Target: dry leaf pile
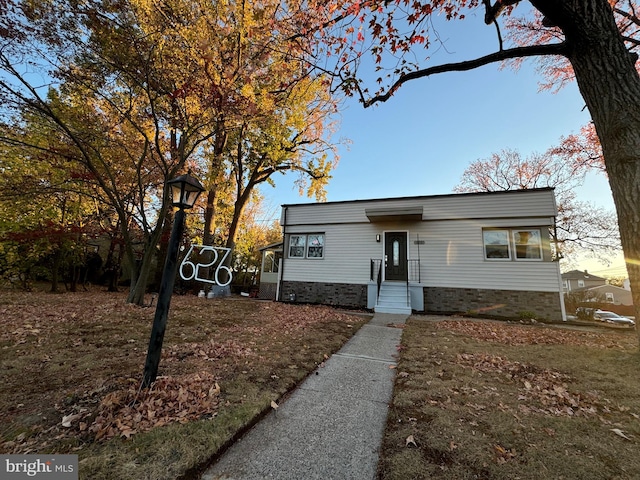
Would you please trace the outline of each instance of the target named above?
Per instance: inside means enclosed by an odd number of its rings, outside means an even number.
[[[128,438],[132,435],[175,422],[182,423],[215,416],[221,390],[213,375],[203,372],[195,374],[185,375],[179,378],[159,377],[149,389],[137,389],[137,383],[131,382],[131,386],[126,391],[118,391],[107,394],[100,403],[97,416],[90,425],[80,421],[77,428],[81,431],[87,431],[95,435],[96,440],[108,439],[117,436]]]
[[[168,346],[167,361],[175,359],[182,360],[190,356],[194,356],[210,362],[233,356],[243,358],[251,356],[256,353],[251,348],[247,347],[237,340],[226,340],[222,342],[212,339],[204,343],[190,342]]]
[[[497,374],[517,383],[519,387],[518,399],[522,402],[519,406],[520,413],[534,413],[549,414],[557,416],[587,416],[610,411],[605,401],[594,392],[584,394],[568,391],[567,382],[571,379],[568,375],[555,371],[515,361],[510,361],[500,356],[481,354],[457,354],[458,364],[485,373]]]
[[[466,335],[478,340],[494,342],[512,346],[525,345],[576,345],[600,348],[621,348],[634,347],[636,340],[633,335],[615,336],[590,332],[521,325],[502,322],[479,321],[473,320],[446,320],[435,324],[436,328]]]

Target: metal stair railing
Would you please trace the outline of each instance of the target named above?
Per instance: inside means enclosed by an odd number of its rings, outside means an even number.
[[[421,279],[420,274],[420,259],[417,260],[407,260],[407,279],[406,283],[407,295],[407,306],[411,309],[410,285],[409,287],[410,282],[416,282],[420,283]]]
[[[382,263],[382,259],[370,259],[370,280],[376,282],[377,286],[376,301],[376,305],[378,302],[380,293],[382,277],[381,273]]]
[[[408,260],[408,281],[416,282],[420,283],[421,279],[420,273],[420,259],[416,260]]]

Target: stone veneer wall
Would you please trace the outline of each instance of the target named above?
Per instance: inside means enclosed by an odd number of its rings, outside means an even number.
[[[490,316],[510,318],[519,318],[522,311],[532,312],[536,314],[536,318],[560,321],[562,317],[559,293],[547,292],[517,291],[438,287],[424,287],[424,296],[425,312],[430,313],[444,314],[463,313],[472,313]]]
[[[280,301],[289,301],[289,294],[295,293],[295,302],[333,305],[346,307],[367,308],[367,285],[352,284],[332,283],[300,282],[296,281],[283,281],[280,293]]]

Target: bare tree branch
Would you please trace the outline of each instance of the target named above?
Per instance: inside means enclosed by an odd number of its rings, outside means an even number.
[[[504,50],[503,45],[503,41],[499,25],[496,19],[494,22],[493,22],[496,29],[496,32],[499,43],[499,51],[503,51]]]
[[[518,47],[499,51],[473,60],[439,65],[428,68],[415,71],[401,76],[390,88],[386,93],[375,96],[367,100],[360,98],[366,108],[378,102],[385,102],[406,82],[436,74],[455,71],[466,71],[478,68],[482,66],[510,59],[525,57],[548,55],[566,55],[566,45],[563,43],[553,44],[538,45],[523,47]]]
[[[634,15],[630,14],[630,13],[615,7],[614,12],[617,14],[629,20],[633,23],[639,26],[640,26],[640,19]]]

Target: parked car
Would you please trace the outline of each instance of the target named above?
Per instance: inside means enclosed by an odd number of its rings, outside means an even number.
[[[596,310],[594,313],[594,319],[609,323],[615,324],[626,325],[631,327],[635,326],[635,321],[630,319],[626,317],[621,316],[613,312],[600,310]]]

